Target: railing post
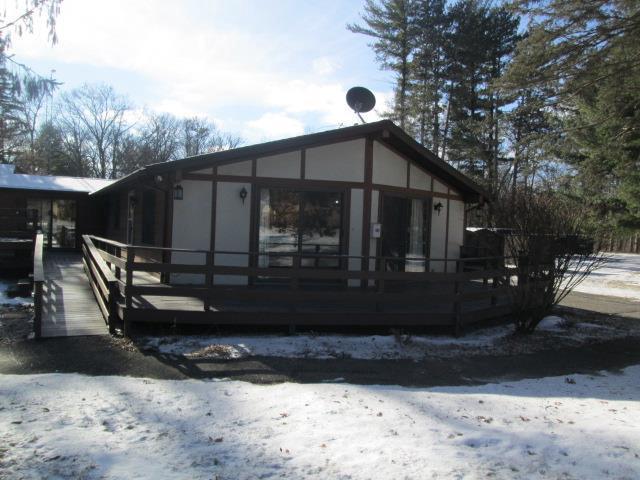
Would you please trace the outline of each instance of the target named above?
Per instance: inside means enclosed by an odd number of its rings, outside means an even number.
[[[293,290],[299,290],[299,278],[301,262],[301,254],[298,254],[292,257],[293,265],[291,282],[290,283],[290,288]],[[289,333],[294,334],[296,330],[296,325],[293,323],[289,323]],[[292,313],[296,311],[296,307],[294,302],[291,302],[289,309]]]
[[[381,275],[377,282],[377,292],[381,298],[384,296],[385,287],[385,283],[384,274],[386,271],[386,262],[381,261],[377,256],[375,262],[376,266],[376,270]],[[384,301],[376,301],[376,311],[380,312],[384,311]]]
[[[299,278],[301,262],[301,254],[297,254],[292,256],[293,265],[291,283],[290,282],[291,289],[296,290],[299,288]]]
[[[206,252],[206,257],[205,264],[206,262],[205,285],[206,291],[204,301],[204,311],[208,311],[210,309],[213,292],[213,263],[214,255],[212,251]]]
[[[34,284],[34,333],[35,339],[40,339],[42,332],[42,293],[43,281],[35,281]]]
[[[115,269],[115,276],[119,281],[121,277],[121,270],[119,266],[116,266]],[[115,256],[119,258],[121,258],[121,247],[115,247],[114,252]]]
[[[456,337],[461,335],[462,330],[461,317],[461,305],[459,295],[460,297],[460,285],[458,280],[456,279],[454,283],[454,299],[453,310],[454,330],[454,334]]]
[[[115,327],[117,316],[117,305],[118,287],[116,282],[109,282],[109,287],[108,310],[109,315],[108,318],[108,327],[110,335],[115,333]]]
[[[135,259],[135,249],[131,246],[127,246],[126,269],[125,298],[124,326],[124,337],[130,337],[130,324],[128,312],[132,307],[132,295],[131,288],[133,284],[133,266]]]

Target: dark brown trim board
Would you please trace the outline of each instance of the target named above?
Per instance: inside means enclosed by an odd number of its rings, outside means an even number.
[[[210,237],[210,250],[215,252],[216,234],[216,225],[217,203],[217,183],[216,177],[217,167],[214,166],[213,169],[214,174],[211,187],[212,188],[211,201],[211,214]]]
[[[365,144],[364,158],[365,178],[363,193],[363,211],[362,234],[362,254],[363,258],[362,263],[361,270],[369,271],[370,241],[371,217],[372,196],[373,158],[373,138],[367,137]],[[364,279],[361,284],[363,288],[367,286]]]
[[[447,198],[446,207],[447,212],[446,213],[446,219],[445,242],[445,256],[444,254],[445,260],[445,273],[449,272],[448,271],[448,246],[450,219],[450,200],[451,199]]]

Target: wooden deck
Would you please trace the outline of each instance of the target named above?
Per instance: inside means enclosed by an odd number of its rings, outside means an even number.
[[[83,269],[82,257],[80,253],[72,252],[55,252],[49,251],[44,254],[44,279],[42,289],[42,337],[97,335],[107,334],[108,330],[93,293],[91,286]]]

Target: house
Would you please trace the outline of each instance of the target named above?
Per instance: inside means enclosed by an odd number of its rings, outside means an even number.
[[[171,263],[204,264],[204,251],[215,251],[215,265],[245,267],[292,267],[294,253],[300,255],[301,268],[346,268],[350,270],[375,269],[373,257],[386,257],[386,270],[413,272],[453,272],[462,247],[465,222],[465,205],[482,202],[486,196],[479,186],[416,142],[390,121],[381,121],[166,162],[147,166],[93,193],[92,197],[106,197],[109,208],[109,221],[105,229],[107,238],[142,246],[197,250],[202,253],[172,252]],[[246,285],[251,281],[246,275],[215,275],[214,284]],[[172,273],[171,283],[202,284],[202,275]],[[149,250],[148,254],[151,259],[161,252]],[[348,261],[341,262],[339,256],[349,256]],[[371,259],[364,267],[362,257]]]
[[[121,326],[126,336],[134,322],[155,322],[208,324],[363,325],[452,325],[458,332],[465,324],[508,313],[503,297],[509,285],[502,258],[461,259],[467,210],[486,201],[486,194],[479,186],[415,141],[390,121],[380,121],[146,166],[116,181],[95,182],[57,177],[27,178],[7,181],[7,187],[22,199],[16,206],[35,209],[50,246],[82,247],[83,260],[77,259],[74,268],[85,271],[91,288],[85,289],[92,302],[94,297],[111,330]],[[46,202],[39,209],[34,198]],[[36,308],[36,318],[47,317]]]

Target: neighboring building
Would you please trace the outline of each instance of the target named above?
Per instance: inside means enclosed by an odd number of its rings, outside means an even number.
[[[366,261],[357,257],[387,257],[385,270],[452,272],[460,255],[465,225],[465,204],[484,202],[485,194],[475,183],[416,142],[389,120],[371,123],[150,165],[92,192],[89,197],[108,206],[104,237],[132,244],[216,252],[215,265],[271,267],[291,267],[294,259],[286,253],[311,254],[300,259],[302,268],[345,268],[352,270],[380,268],[373,259]],[[203,264],[205,253],[173,252],[172,263]],[[214,278],[216,284],[247,284],[248,277],[227,275]],[[200,283],[194,274],[171,273],[171,283]],[[341,255],[346,258],[313,257],[314,254]],[[160,255],[150,250],[148,257]]]

